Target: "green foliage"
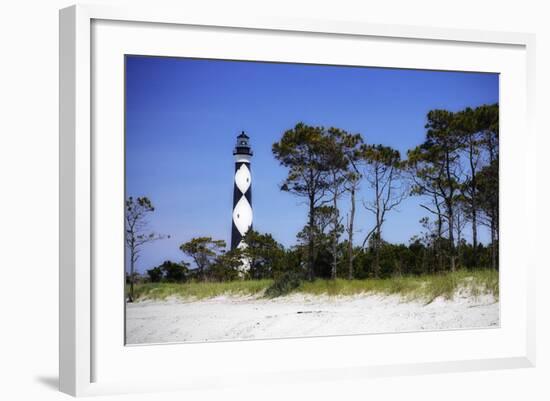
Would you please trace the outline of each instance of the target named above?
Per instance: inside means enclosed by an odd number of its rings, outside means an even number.
[[[266,297],[271,298],[282,296],[288,294],[299,287],[303,280],[303,275],[299,273],[293,271],[289,271],[280,276],[277,280],[275,280],[271,286],[266,289],[265,294]]]
[[[160,265],[148,270],[147,271],[148,278],[150,283],[165,282],[176,282],[181,283],[187,281],[189,272],[188,264],[184,262],[176,263],[169,261],[165,261]]]
[[[314,263],[313,267],[314,277],[325,278],[331,277],[331,272],[333,260],[333,252],[331,242],[335,233],[332,225],[334,220],[336,211],[333,206],[320,206],[315,209],[315,217],[312,231],[307,224],[297,235],[298,243],[297,248],[305,258],[307,256],[309,240],[311,233],[313,234],[314,253],[313,258]],[[336,236],[338,237],[343,233],[344,229],[343,225],[338,224],[336,228]]]
[[[284,273],[292,271],[297,272],[303,272],[303,267],[305,258],[303,249],[299,247],[293,247],[293,248],[285,250],[284,259],[282,265],[282,270],[274,272],[273,277],[274,279],[278,279]]]
[[[285,132],[280,141],[273,144],[272,149],[273,154],[280,164],[288,169],[287,177],[281,186],[281,190],[289,192],[297,196],[306,198],[308,206],[309,231],[307,253],[307,277],[312,280],[314,273],[314,246],[315,236],[314,231],[315,211],[330,186],[330,171],[331,147],[332,143],[323,127],[314,127],[299,122],[294,128]]]
[[[126,200],[125,204],[127,216],[133,216],[137,214],[144,214],[155,211],[155,209],[151,201],[148,197],[139,197],[135,199],[131,196]]]
[[[436,239],[436,243],[431,243],[429,247],[417,239],[412,241],[409,245],[384,243],[381,248],[380,261],[380,277],[384,278],[402,275],[419,275],[431,273],[441,273],[451,270],[450,262],[448,256],[450,249],[447,239]],[[461,243],[460,250],[462,257],[457,263],[456,268],[469,269],[490,267],[490,248],[478,244],[476,258],[473,257],[474,253],[471,244]],[[375,277],[372,267],[374,256],[372,251],[367,250],[359,253],[357,267],[357,277],[366,278]],[[440,259],[440,255],[445,256]]]
[[[401,168],[401,159],[399,151],[396,150],[390,147],[379,144],[377,145],[364,145],[361,147],[360,156],[365,161],[370,164],[376,164],[382,166],[386,168]]]
[[[161,268],[157,266],[151,269],[147,270],[147,274],[150,282],[155,283],[160,282],[162,279],[164,274]]]
[[[461,219],[467,218],[471,224],[474,252],[470,255],[474,260],[474,264],[479,264],[482,255],[477,256],[477,226],[480,222],[490,227],[492,248],[491,255],[491,266],[497,269],[498,216],[498,104],[481,106],[475,109],[467,108],[458,112],[450,112],[446,110],[433,110],[428,113],[426,126],[427,132],[425,142],[408,152],[407,165],[413,185],[411,194],[421,196],[427,201],[420,205],[435,217],[432,244],[439,258],[437,265],[441,271],[443,256],[449,259],[451,270],[456,269],[456,262],[463,263],[461,228]],[[486,202],[486,194],[490,194],[491,201]],[[446,232],[446,244],[441,243]]]
[[[180,245],[180,250],[193,259],[200,276],[205,277],[205,270],[211,266],[213,262],[225,248],[226,244],[224,240],[215,240],[210,237],[196,237],[185,243]]]
[[[481,169],[477,175],[478,191],[478,202],[481,209],[486,215],[490,215],[498,209],[499,197],[498,177],[499,173],[499,160],[496,159],[488,165]]]
[[[168,282],[183,282],[187,281],[188,267],[190,265],[184,262],[176,263],[169,261],[165,261],[159,267],[163,273],[164,280]]]
[[[327,137],[324,127],[315,127],[306,125],[302,123],[298,123],[294,128],[285,132],[279,142],[273,144],[272,149],[273,154],[280,164],[288,168],[288,174],[282,186],[283,190],[291,192],[299,196],[304,196],[308,197],[318,195],[318,191],[328,188],[329,149],[331,144]]]
[[[247,246],[242,251],[243,257],[247,258],[250,264],[249,272],[247,273],[249,278],[256,279],[272,278],[285,270],[284,265],[284,261],[285,252],[284,247],[277,242],[270,234],[262,234],[251,229],[247,231],[243,239]]]
[[[208,281],[213,281],[222,282],[235,280],[239,278],[241,268],[243,261],[243,252],[239,249],[236,249],[220,254],[215,260],[209,268],[207,272]]]

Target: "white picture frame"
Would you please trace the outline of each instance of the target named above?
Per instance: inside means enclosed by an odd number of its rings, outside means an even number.
[[[504,212],[501,245],[503,260],[514,261],[513,250],[505,248],[507,242],[528,249],[534,242],[535,135],[533,125],[535,75],[534,75],[534,34],[380,25],[351,21],[299,20],[267,17],[235,19],[226,16],[187,14],[186,11],[131,7],[131,8],[113,8],[108,6],[76,5],[60,11],[60,390],[73,396],[245,385],[252,378],[256,383],[279,384],[300,381],[535,366],[534,258],[524,261],[517,270],[501,268],[501,306],[503,315],[500,329],[375,335],[375,336],[229,342],[215,344],[148,345],[126,348],[119,334],[123,293],[117,293],[123,279],[94,271],[98,260],[110,255],[108,250],[97,251],[105,221],[120,217],[115,210],[111,215],[96,193],[106,193],[108,184],[114,187],[121,183],[115,177],[109,184],[100,178],[123,157],[119,144],[96,139],[93,131],[99,128],[109,131],[121,117],[107,117],[102,110],[120,114],[121,75],[124,72],[117,70],[112,77],[101,69],[120,65],[120,52],[145,49],[147,55],[170,55],[190,51],[179,47],[174,36],[192,28],[205,48],[211,45],[212,52],[220,39],[231,39],[236,50],[261,52],[257,44],[247,49],[237,42],[248,35],[262,35],[263,42],[281,48],[286,38],[294,41],[374,41],[372,52],[382,55],[386,48],[402,43],[416,51],[433,52],[433,45],[451,60],[455,52],[476,51],[486,61],[467,60],[455,69],[503,73],[501,86],[503,147],[501,206]],[[142,373],[126,369],[141,359],[145,366],[155,366],[155,361],[167,360],[167,369],[174,366],[175,357],[185,361],[178,374],[168,375],[162,369],[151,368]],[[453,69],[452,61],[417,60],[411,52],[409,68]],[[325,57],[340,57],[350,64],[365,65],[342,45],[340,56],[336,52]],[[288,57],[257,53],[260,60],[293,61],[297,56],[288,45]],[[399,66],[407,52],[387,54],[382,66]],[[259,361],[254,367],[245,366],[257,354],[273,356],[273,367]],[[285,366],[278,356],[290,351],[300,356],[294,366]],[[367,359],[360,351],[343,356],[337,351],[346,346],[371,350]],[[100,83],[109,81],[117,96],[105,97]],[[529,145],[521,147],[514,146],[515,132],[521,131],[523,142]],[[436,351],[453,341],[458,346],[447,354]],[[213,367],[199,361],[199,356],[211,361],[218,356],[220,363]],[[522,191],[505,183],[514,180],[522,183]],[[467,349],[460,344],[479,343],[476,349]],[[324,358],[316,357],[316,350],[323,346]],[[118,326],[114,333],[97,327]],[[223,362],[232,358],[243,360],[232,365]],[[433,345],[434,349],[422,351],[419,346]],[[140,30],[149,29],[147,36],[140,37]],[[486,54],[488,49],[494,49],[494,58]],[[522,239],[510,227],[524,233]],[[101,287],[101,300],[98,300],[98,288]],[[101,125],[103,119],[113,125]],[[312,52],[309,60],[317,60]],[[112,314],[105,307],[111,304]]]

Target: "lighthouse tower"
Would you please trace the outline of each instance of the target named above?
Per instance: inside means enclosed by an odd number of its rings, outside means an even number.
[[[231,245],[231,249],[241,248],[246,245],[242,240],[247,231],[251,228],[253,219],[252,204],[251,171],[250,169],[251,159],[253,154],[250,147],[249,138],[244,131],[237,137],[236,147],[233,152],[235,159],[234,191],[233,200],[232,228]]]

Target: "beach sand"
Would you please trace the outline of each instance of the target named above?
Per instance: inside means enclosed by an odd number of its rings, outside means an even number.
[[[249,296],[223,296],[202,300],[169,299],[165,301],[144,301],[127,304],[126,340],[127,344],[178,342],[197,342],[258,339],[357,334],[407,332],[411,331],[499,327],[499,304],[489,295],[475,297],[465,294],[457,294],[451,301],[438,298],[428,304],[421,301],[407,301],[397,296],[366,295],[330,297],[296,294],[274,299],[268,299]]]

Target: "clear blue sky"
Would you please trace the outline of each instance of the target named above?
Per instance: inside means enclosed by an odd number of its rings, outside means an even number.
[[[286,247],[295,243],[295,235],[306,223],[306,207],[300,199],[277,189],[287,173],[272,156],[271,145],[299,121],[313,125],[335,126],[351,132],[360,132],[368,143],[381,143],[396,148],[405,156],[407,150],[422,142],[425,135],[425,116],[430,109],[441,108],[457,111],[465,107],[498,102],[498,74],[446,72],[352,67],[128,56],[126,65],[126,196],[149,196],[157,209],[149,218],[151,230],[168,235],[172,238],[145,245],[136,270],[143,271],[167,260],[179,261],[185,258],[178,248],[180,244],[196,236],[209,236],[230,241],[234,164],[232,152],[237,134],[243,129],[250,135],[254,154],[252,164],[254,228],[262,232],[269,232]],[[408,243],[410,237],[422,231],[418,220],[427,213],[418,206],[420,198],[409,198],[396,211],[390,214],[382,233],[387,241]],[[362,208],[360,200],[371,197],[367,185],[363,184],[359,195],[356,237],[358,241],[373,226],[373,217]],[[482,233],[481,240],[486,240],[486,234]]]

